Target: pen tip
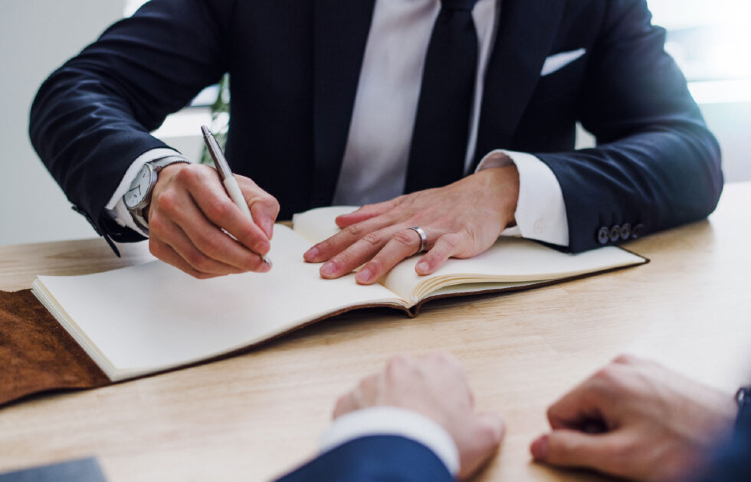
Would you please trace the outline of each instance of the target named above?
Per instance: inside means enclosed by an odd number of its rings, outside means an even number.
[[[210,132],[209,128],[206,125],[202,125],[201,128],[201,130],[204,136],[206,136],[211,133]]]

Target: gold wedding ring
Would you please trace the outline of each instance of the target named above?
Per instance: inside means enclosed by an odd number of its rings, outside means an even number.
[[[427,244],[427,237],[424,231],[419,227],[412,227],[408,228],[408,229],[412,230],[418,234],[420,238],[420,246],[416,254],[420,253],[426,250]]]

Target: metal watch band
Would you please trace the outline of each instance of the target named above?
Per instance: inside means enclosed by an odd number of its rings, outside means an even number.
[[[158,174],[161,170],[170,165],[178,163],[186,163],[190,164],[190,161],[180,156],[168,156],[146,163],[153,167],[154,172]],[[142,208],[131,211],[135,223],[148,235],[148,222],[144,215],[144,208]],[[150,198],[154,186],[152,184],[149,189],[148,197]],[[146,207],[148,207],[147,203]]]
[[[179,156],[170,156],[162,158],[147,163],[154,167],[156,172],[158,172],[162,169],[172,164],[181,163],[191,163],[186,159]]]

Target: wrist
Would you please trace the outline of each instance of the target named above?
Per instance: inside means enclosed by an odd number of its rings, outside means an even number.
[[[512,163],[507,165],[499,167],[490,167],[476,173],[475,175],[483,178],[483,183],[482,188],[487,190],[492,193],[492,204],[498,208],[502,228],[501,232],[507,227],[516,225],[515,214],[519,199],[520,183],[519,172],[515,164]]]

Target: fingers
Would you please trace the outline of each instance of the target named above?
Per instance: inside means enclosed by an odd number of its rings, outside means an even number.
[[[407,229],[398,231],[385,245],[363,268],[356,276],[356,281],[360,284],[371,284],[375,282],[382,276],[389,272],[393,268],[402,260],[413,255],[419,250],[421,242],[421,237],[413,230]],[[358,247],[354,245],[346,251],[355,251]],[[358,255],[354,253],[353,257]]]
[[[150,248],[157,257],[198,278],[239,273],[248,271],[265,272],[271,268],[258,255],[268,252],[270,246],[267,234],[259,227],[231,201],[214,170],[206,166],[182,165],[167,167],[160,173],[149,210]],[[260,216],[275,217],[278,210],[277,202],[248,179],[244,177],[245,197],[254,199]]]
[[[417,274],[422,276],[431,274],[439,268],[451,257],[463,254],[469,246],[466,236],[460,233],[453,233],[440,236],[428,253],[421,258],[415,268]]]
[[[198,279],[208,279],[222,275],[207,273],[197,270],[192,266],[180,255],[172,248],[168,245],[155,239],[150,239],[149,244],[150,253],[169,264],[173,265],[187,274]]]
[[[362,379],[356,389],[339,398],[335,406],[333,417],[335,419],[347,413],[369,407],[375,404],[378,393],[379,382],[381,374],[374,374]]]
[[[156,223],[152,223],[152,233],[155,228],[159,236],[151,237],[149,241],[150,251],[157,257],[175,266],[189,274],[200,279],[231,274],[241,273],[243,270],[234,266],[209,258],[198,250],[184,232],[175,224],[162,218],[157,218]]]
[[[304,254],[304,259],[308,262],[321,262],[329,260],[336,255],[340,253],[361,239],[365,242],[373,246],[383,246],[390,236],[400,228],[393,227],[381,233],[381,229],[389,227],[391,222],[387,217],[383,216],[360,223],[350,225],[335,235],[315,245]],[[340,274],[345,274],[358,265],[354,265],[351,269]],[[363,247],[368,246],[363,243]]]
[[[474,475],[495,455],[505,434],[505,424],[501,416],[497,414],[485,414],[476,414],[472,423],[473,427],[471,431],[471,439],[462,444],[464,450],[460,451],[460,466],[459,479],[464,480],[470,479]]]
[[[362,222],[377,216],[384,214],[393,208],[398,203],[400,198],[397,198],[392,200],[376,204],[366,205],[350,213],[338,216],[335,221],[338,227],[342,229],[353,224]]]
[[[204,258],[216,261],[239,268],[241,272],[248,271],[266,272],[269,268],[260,256],[227,235],[214,224],[209,221],[203,213],[190,198],[171,203],[169,198],[160,200],[161,211],[167,213],[166,218],[158,212],[150,222],[150,232],[155,234],[182,255],[181,251],[192,257],[185,259],[198,270],[211,272],[211,268]],[[201,256],[182,244],[180,239],[171,225],[173,222],[182,230],[189,240],[192,246]],[[240,212],[236,206],[232,205],[233,208]]]
[[[533,442],[530,448],[531,453],[535,460],[541,462],[555,466],[566,467],[588,468],[618,475],[619,470],[618,463],[618,454],[623,452],[618,448],[624,445],[621,440],[624,436],[618,433],[601,434],[593,435],[571,430],[561,429],[542,436]]]
[[[272,196],[264,191],[259,187],[249,178],[242,176],[236,175],[239,184],[247,203],[250,208],[255,224],[260,227],[269,240],[273,238],[273,228],[277,218],[280,208],[278,201]]]
[[[207,219],[216,226],[225,230],[253,252],[260,254],[266,254],[270,248],[268,237],[261,229],[238,208],[227,194],[217,176],[199,174],[191,170],[183,170],[178,174],[188,187],[189,193]],[[250,195],[244,191],[246,198]]]

